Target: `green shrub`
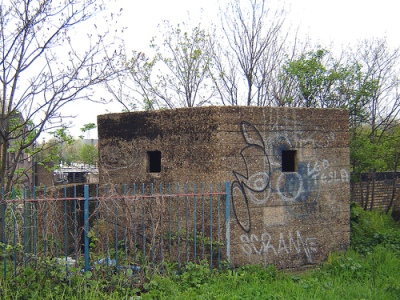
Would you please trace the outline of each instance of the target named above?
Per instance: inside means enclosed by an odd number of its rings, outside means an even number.
[[[391,218],[390,214],[386,214],[381,211],[364,211],[361,207],[354,203],[351,206],[351,247],[358,252],[364,254],[369,253],[378,245],[384,245],[400,253],[400,226]]]
[[[97,265],[92,271],[84,273],[78,268],[69,267],[67,271],[65,266],[56,262],[55,260],[51,260],[44,269],[35,269],[28,266],[24,268],[18,268],[15,276],[11,273],[5,277],[0,277],[0,299],[4,300],[11,299],[105,299],[123,299],[136,296],[139,291],[139,283],[140,277],[133,276],[130,272],[116,271],[115,267],[105,267]]]
[[[35,258],[37,268],[18,266],[14,277],[13,263],[9,263],[8,276],[0,275],[0,299],[160,299],[339,299],[400,299],[400,227],[384,212],[366,211],[356,205],[352,205],[351,214],[351,248],[344,253],[332,253],[323,265],[312,270],[293,274],[278,270],[273,266],[250,265],[237,268],[224,268],[219,272],[210,269],[208,262],[188,263],[180,268],[179,274],[177,264],[165,262],[160,269],[156,269],[148,262],[143,261],[139,272],[133,274],[133,270],[117,268],[115,265],[95,264],[91,271],[84,273],[77,267],[67,267],[58,260],[47,258]],[[20,246],[10,247],[3,244],[1,253],[4,259],[11,259],[13,253],[22,251]]]

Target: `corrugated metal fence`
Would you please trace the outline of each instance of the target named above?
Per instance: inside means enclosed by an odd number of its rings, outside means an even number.
[[[211,268],[220,268],[223,261],[229,261],[230,253],[229,237],[230,201],[230,188],[229,183],[213,185],[197,184],[147,186],[143,185],[102,186],[72,186],[50,191],[45,188],[40,190],[13,192],[7,200],[3,193],[1,207],[1,238],[0,251],[3,262],[3,276],[7,276],[11,273],[17,275],[19,271],[28,266],[38,269],[45,267],[49,260],[56,261],[68,267],[73,266],[80,268],[82,272],[90,270],[96,264],[112,265],[121,268],[139,269],[144,266],[160,267],[167,261],[176,264],[178,273],[186,262],[207,262]]]

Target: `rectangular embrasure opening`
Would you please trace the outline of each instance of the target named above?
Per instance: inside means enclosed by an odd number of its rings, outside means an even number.
[[[295,172],[296,170],[296,150],[282,150],[282,172]]]
[[[151,173],[160,173],[161,171],[161,152],[159,151],[148,151],[147,153],[148,157],[148,161],[149,171]]]

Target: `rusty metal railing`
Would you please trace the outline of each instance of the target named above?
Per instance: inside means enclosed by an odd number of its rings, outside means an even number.
[[[175,263],[178,273],[187,262],[208,262],[211,271],[214,267],[220,269],[222,262],[230,260],[230,183],[223,184],[197,184],[139,185],[102,186],[94,185],[64,187],[50,190],[45,188],[32,190],[13,191],[9,197],[2,195],[1,210],[1,235],[0,251],[3,262],[3,276],[10,274],[17,275],[19,271],[28,266],[37,269],[50,267],[45,262],[50,260],[63,265],[66,271],[74,269],[83,272],[88,271],[97,264],[119,268],[133,268],[138,269],[142,267],[162,268],[165,262]]]

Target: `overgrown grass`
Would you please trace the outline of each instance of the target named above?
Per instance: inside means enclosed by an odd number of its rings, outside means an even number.
[[[83,276],[78,270],[71,270],[71,275],[67,277],[54,266],[51,276],[28,268],[16,277],[8,277],[0,283],[0,299],[7,299],[400,299],[400,228],[389,216],[379,212],[366,212],[356,206],[352,206],[352,223],[351,248],[344,254],[332,253],[321,267],[299,274],[278,271],[273,265],[266,268],[258,266],[248,266],[231,270],[227,268],[219,272],[210,272],[208,264],[187,264],[180,275],[176,274],[174,264],[167,265],[163,273],[141,271],[139,275],[128,272],[117,272],[112,268],[98,267]]]
[[[273,266],[266,268],[258,266],[250,266],[232,270],[226,270],[221,273],[212,273],[210,276],[207,265],[192,265],[180,276],[156,276],[145,286],[149,290],[142,294],[142,299],[400,299],[400,266],[399,253],[389,250],[384,245],[377,245],[372,252],[364,256],[352,250],[347,251],[344,255],[333,254],[321,268],[300,274],[291,274],[276,270]]]
[[[99,299],[134,299],[139,291],[137,282],[139,278],[135,278],[130,275],[123,272],[116,272],[113,267],[104,268],[83,274],[74,268],[69,269],[70,275],[66,276],[64,267],[53,268],[48,274],[46,271],[39,271],[27,268],[21,273],[16,276],[10,276],[5,280],[0,279],[0,299]]]

